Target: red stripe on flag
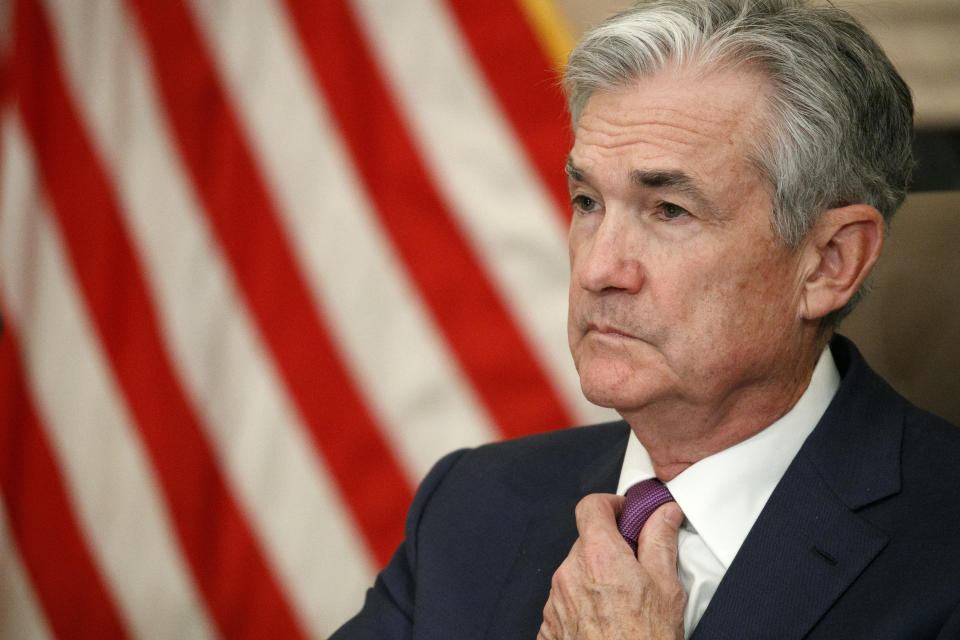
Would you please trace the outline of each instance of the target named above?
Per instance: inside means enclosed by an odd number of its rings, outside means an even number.
[[[572,423],[556,392],[473,255],[469,245],[435,189],[349,8],[343,0],[286,0],[318,85],[326,89],[325,93],[367,191],[373,196],[379,217],[468,377],[504,434],[510,437],[567,425]]]
[[[26,387],[20,357],[10,325],[5,321],[0,342],[0,484],[12,533],[37,597],[54,634],[59,637],[100,639],[126,637],[125,628],[90,554],[67,496],[68,492]]]
[[[209,55],[181,1],[131,0],[151,51],[164,104],[171,119],[183,159],[188,168],[260,330],[307,425],[377,561],[385,565],[402,538],[404,515],[412,497],[410,485],[362,400],[325,328],[325,323],[311,296],[234,114],[214,70]]]
[[[559,75],[519,6],[519,0],[447,0],[474,55],[516,135],[524,147],[527,157],[554,198],[565,225],[569,222],[571,209],[563,166],[572,143],[564,97],[559,85]]]
[[[101,341],[139,428],[165,493],[179,539],[202,592],[222,634],[227,637],[302,637],[299,627],[227,487],[199,423],[185,397],[165,351],[139,263],[123,225],[116,198],[71,104],[55,56],[48,23],[35,1],[19,2],[16,13],[14,67],[12,73],[15,95],[68,250],[70,260]]]

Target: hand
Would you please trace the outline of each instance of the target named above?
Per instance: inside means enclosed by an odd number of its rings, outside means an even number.
[[[567,557],[555,573],[537,640],[580,640],[609,639],[683,640],[683,618],[686,596],[676,570],[678,528],[684,516],[675,502],[664,504],[652,514],[640,534],[636,559],[616,528],[616,517],[623,504],[623,497],[605,494],[595,494],[585,497],[576,507],[576,518],[579,537]]]

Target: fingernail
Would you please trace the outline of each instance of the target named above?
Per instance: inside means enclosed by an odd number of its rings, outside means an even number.
[[[676,503],[670,503],[664,511],[664,520],[670,525],[674,527],[679,527],[684,517],[682,511]]]

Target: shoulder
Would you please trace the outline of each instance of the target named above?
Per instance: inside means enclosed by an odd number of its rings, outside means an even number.
[[[829,443],[834,455],[839,449],[848,452],[841,472],[850,477],[852,468],[870,471],[860,477],[864,484],[889,487],[889,498],[869,506],[865,511],[889,532],[898,532],[915,541],[939,540],[956,550],[960,550],[960,504],[956,497],[960,490],[960,428],[910,403],[870,369],[852,343],[840,344],[844,382],[838,396],[846,392],[847,396],[837,414],[846,425],[834,431]],[[868,460],[871,464],[857,467],[861,460]]]
[[[902,452],[901,457],[904,483],[922,483],[926,491],[943,494],[944,501],[953,505],[957,516],[958,532],[960,534],[960,501],[955,500],[960,488],[960,428],[938,417],[907,403],[904,411]]]
[[[955,462],[960,454],[960,428],[933,414],[914,405],[895,390],[878,374],[871,369],[853,343],[838,335],[832,343],[833,353],[843,376],[843,383],[839,396],[845,392],[852,397],[843,404],[848,408],[847,416],[868,419],[875,424],[881,417],[895,419],[902,428],[903,463],[908,463],[915,460],[940,461],[960,478],[960,466]]]
[[[917,407],[901,396],[870,368],[852,343],[836,336],[831,345],[842,379],[841,386],[821,422],[805,443],[804,451],[836,493],[852,506],[868,505],[881,498],[886,498],[870,510],[891,515],[890,526],[908,526],[901,517],[906,510],[915,521],[945,520],[942,513],[956,514],[957,527],[939,526],[939,530],[960,533],[960,502],[954,498],[960,488],[960,428]]]

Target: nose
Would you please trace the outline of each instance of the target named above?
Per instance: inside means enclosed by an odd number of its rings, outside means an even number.
[[[642,287],[644,280],[644,272],[640,257],[640,244],[635,230],[630,228],[629,222],[624,220],[608,211],[593,232],[577,246],[572,247],[574,276],[583,289],[596,293],[618,291],[624,293],[637,293]]]

